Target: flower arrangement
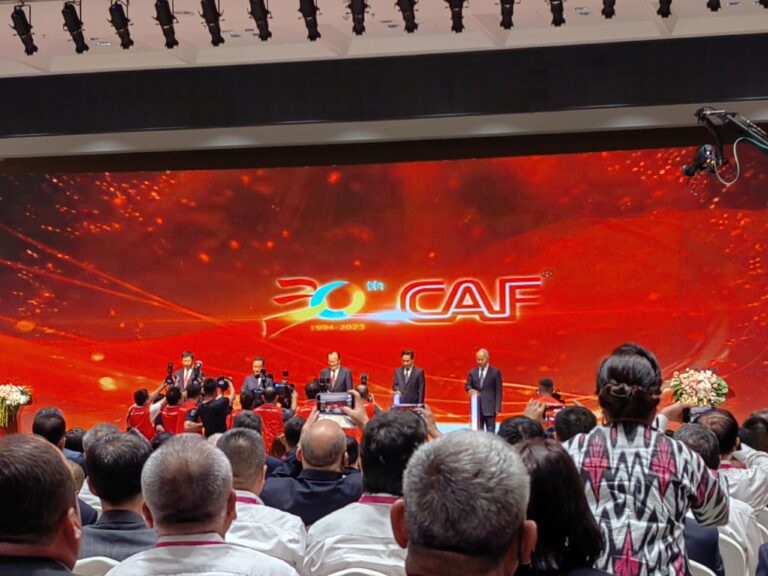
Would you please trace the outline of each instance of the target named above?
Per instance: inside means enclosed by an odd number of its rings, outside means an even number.
[[[683,372],[674,372],[670,385],[673,392],[673,399],[692,407],[715,407],[725,402],[728,391],[727,383],[711,370],[698,370],[690,368]]]
[[[17,415],[22,406],[29,404],[32,400],[31,393],[27,388],[10,384],[0,385],[0,427],[6,428],[11,420]]]

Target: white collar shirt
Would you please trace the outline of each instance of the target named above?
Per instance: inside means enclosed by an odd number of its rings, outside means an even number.
[[[406,550],[400,547],[395,540],[391,527],[390,514],[391,507],[396,497],[386,494],[364,495],[360,502],[350,504],[324,517],[313,524],[308,533],[307,544],[302,572],[302,576],[326,576],[349,569],[368,569],[387,576],[405,576],[405,562]]]
[[[763,470],[759,468],[729,468],[721,467],[717,472],[727,479],[728,491],[730,496],[747,503],[753,508],[758,509],[768,506],[768,474]]]
[[[747,565],[747,574],[755,574],[758,563],[760,546],[764,543],[764,538],[758,524],[755,511],[747,504],[734,498],[730,498],[728,524],[718,527],[720,533],[730,537],[738,543],[745,553]]]
[[[297,576],[297,572],[286,563],[254,550],[226,542],[217,533],[203,533],[180,536],[159,536],[157,547],[134,555],[130,557],[108,572],[108,576],[292,576]]]
[[[306,529],[301,518],[278,509],[266,506],[258,496],[248,491],[236,490],[237,499],[236,506],[237,518],[232,524],[226,536],[225,541],[254,549],[286,562],[298,570],[301,568],[306,542]]]

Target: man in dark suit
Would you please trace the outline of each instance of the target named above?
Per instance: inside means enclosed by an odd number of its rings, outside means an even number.
[[[152,548],[157,542],[156,531],[147,527],[142,514],[141,474],[144,464],[152,452],[150,445],[134,434],[120,433],[100,437],[88,448],[86,462],[90,491],[100,498],[103,513],[95,524],[84,528],[79,558],[102,556],[121,561],[134,554]]]
[[[350,370],[341,365],[341,357],[338,352],[334,351],[328,354],[328,363],[329,367],[321,371],[320,378],[326,379],[330,384],[330,392],[345,392],[353,389],[353,378]]]
[[[702,527],[694,518],[685,518],[685,524],[684,535],[687,553],[688,558],[710,569],[718,576],[724,576],[725,572],[723,562],[719,550],[719,534],[716,527]]]
[[[477,368],[470,370],[465,388],[470,395],[475,394],[479,395],[480,420],[479,427],[491,432],[495,432],[496,422],[496,415],[501,412],[502,398],[502,376],[499,370],[489,364],[489,352],[485,349],[479,349],[476,355]]]
[[[240,392],[249,391],[253,393],[255,398],[255,407],[261,406],[264,402],[262,395],[265,388],[274,386],[273,378],[265,372],[265,360],[261,357],[255,357],[252,363],[252,374],[245,377]]]
[[[29,435],[16,434],[0,438],[0,499],[0,573],[4,576],[50,576],[69,573],[75,564],[80,544],[80,520],[76,505],[74,478],[60,450],[43,439]]]
[[[415,356],[413,350],[404,350],[401,354],[402,366],[394,370],[394,377],[393,388],[395,395],[399,395],[399,404],[423,404],[425,396],[425,375],[423,369],[419,368],[414,365],[414,360]]]
[[[196,379],[202,384],[204,380],[204,375],[200,367],[203,363],[195,364],[195,354],[191,351],[184,351],[182,354],[182,367],[174,372],[173,377],[174,384],[183,391]]]

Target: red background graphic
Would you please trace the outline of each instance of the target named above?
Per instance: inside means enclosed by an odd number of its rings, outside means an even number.
[[[103,420],[122,421],[135,388],[159,384],[169,361],[179,362],[182,350],[194,349],[208,376],[233,375],[238,388],[255,355],[263,356],[275,376],[287,369],[300,388],[325,365],[327,351],[337,348],[354,374],[368,373],[379,403],[389,404],[392,373],[402,348],[413,348],[427,375],[427,399],[443,422],[466,422],[468,407],[463,385],[477,348],[487,347],[505,380],[504,414],[520,412],[539,378],[550,375],[567,398],[580,398],[593,408],[594,374],[600,359],[621,342],[638,341],[657,353],[666,375],[687,367],[716,367],[736,392],[727,405],[741,418],[766,402],[768,295],[764,260],[768,230],[765,157],[745,149],[741,181],[731,188],[706,184],[692,195],[679,173],[691,149],[660,150],[330,167],[137,173],[39,174],[0,177],[0,273],[2,277],[0,378],[33,387],[36,407],[53,404],[64,408],[69,424],[88,426]],[[278,277],[312,277],[320,284],[344,279],[364,288],[368,280],[384,282],[384,291],[367,293],[363,313],[395,307],[400,287],[412,280],[478,278],[494,297],[498,276],[544,275],[539,305],[524,308],[517,323],[489,324],[470,318],[439,326],[364,322],[362,330],[321,329],[330,322],[308,322],[265,340],[261,320],[282,310],[271,299],[286,292],[276,286]],[[329,300],[335,306],[347,305],[349,293],[339,289]]]

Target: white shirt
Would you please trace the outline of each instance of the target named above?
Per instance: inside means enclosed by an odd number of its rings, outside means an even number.
[[[747,575],[755,575],[758,562],[759,547],[764,543],[764,538],[757,522],[757,517],[753,509],[747,504],[734,498],[730,498],[728,524],[718,527],[720,533],[730,537],[741,546],[745,553],[747,566]]]
[[[216,533],[202,533],[182,536],[161,536],[156,547],[130,557],[108,572],[108,576],[224,576],[228,575],[245,576],[297,576],[297,572],[286,563],[251,549],[227,543]]]
[[[394,539],[390,519],[390,509],[396,497],[386,494],[364,495],[360,502],[350,504],[318,520],[309,530],[302,572],[303,576],[327,576],[346,569],[359,569],[364,568],[382,573],[388,576],[405,576],[405,564],[406,550],[401,548]]]
[[[755,509],[760,509],[768,506],[768,454],[762,453],[742,444],[741,449],[734,453],[734,458],[746,465],[747,469],[724,467],[729,465],[724,460],[718,472],[727,479],[729,495],[745,502]]]
[[[91,492],[87,481],[83,483],[78,495],[81,500],[92,507],[96,507],[101,508],[101,501],[99,497],[95,495]]]
[[[259,497],[248,491],[236,490],[237,500],[236,506],[237,518],[232,524],[226,536],[226,541],[259,551],[286,562],[298,570],[301,568],[306,542],[306,529],[301,518],[277,509],[266,506]]]

